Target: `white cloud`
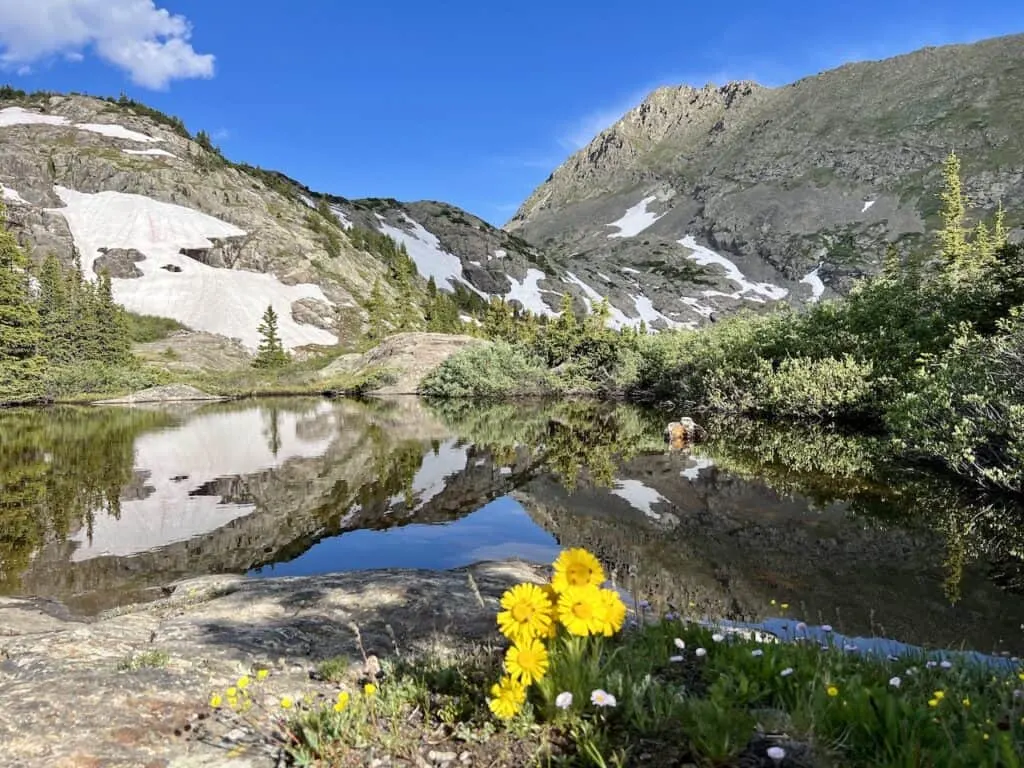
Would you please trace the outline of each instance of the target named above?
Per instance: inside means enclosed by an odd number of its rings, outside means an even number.
[[[157,7],[152,0],[0,0],[0,64],[6,68],[21,69],[58,54],[72,61],[80,59],[85,50],[127,72],[135,84],[151,89],[164,89],[174,79],[213,77],[214,55],[196,53],[190,42],[191,26],[186,18]]]

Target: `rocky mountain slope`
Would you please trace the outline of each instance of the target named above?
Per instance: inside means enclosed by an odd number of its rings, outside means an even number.
[[[608,296],[612,326],[699,327],[718,313],[770,307],[780,300],[800,305],[847,290],[854,277],[876,270],[888,242],[908,251],[924,244],[936,218],[941,160],[954,146],[963,159],[967,191],[981,214],[1003,201],[1011,227],[1020,224],[1024,198],[1024,34],[969,45],[927,49],[887,60],[849,65],[777,89],[746,82],[696,89],[685,86],[660,89],[559,167],[502,230],[445,202],[353,199],[316,191],[280,173],[226,160],[202,133],[192,137],[180,121],[128,100],[103,100],[78,95],[28,94],[0,87],[0,190],[12,227],[37,260],[52,250],[68,263],[78,256],[87,275],[110,269],[116,299],[135,312],[172,317],[194,331],[253,350],[262,309],[272,303],[280,316],[283,341],[291,349],[359,337],[374,283],[380,281],[386,302],[399,299],[380,234],[404,245],[420,273],[420,290],[431,277],[439,289],[453,292],[467,322],[491,297],[502,297],[534,312],[555,316],[563,292],[572,294],[580,311]]]
[[[560,166],[523,204],[505,228],[563,259],[576,274],[594,283],[607,274],[619,288],[629,282],[620,273],[629,271],[660,311],[689,308],[688,317],[784,299],[800,305],[848,288],[853,277],[876,269],[889,242],[905,251],[925,243],[926,232],[936,224],[942,160],[954,148],[962,157],[966,189],[978,212],[991,212],[1001,198],[1011,225],[1019,225],[1024,205],[1024,34],[971,44],[931,48],[881,61],[851,64],[774,89],[743,81],[697,89],[686,86],[660,88]],[[698,286],[686,272],[701,266],[710,285]]]

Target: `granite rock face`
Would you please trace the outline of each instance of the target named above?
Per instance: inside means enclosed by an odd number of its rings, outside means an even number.
[[[69,619],[56,603],[0,597],[0,743],[4,744],[0,765],[11,768],[111,766],[238,768],[270,768],[278,764],[276,751],[259,742],[251,726],[209,716],[208,695],[260,667],[271,671],[255,695],[273,713],[281,696],[335,695],[337,686],[309,679],[316,662],[342,655],[358,661],[364,652],[383,658],[399,653],[411,655],[424,652],[457,654],[482,641],[497,640],[495,617],[501,592],[519,581],[543,581],[539,569],[513,561],[487,563],[451,572],[388,571],[305,578],[249,579],[237,577],[210,577],[169,585],[169,596],[157,602],[117,611],[88,621]],[[267,715],[260,715],[264,734],[274,729]],[[59,722],[60,739],[53,736]]]

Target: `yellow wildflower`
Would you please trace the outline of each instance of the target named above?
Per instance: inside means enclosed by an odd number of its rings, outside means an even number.
[[[294,703],[292,698],[288,696],[283,696],[280,700],[280,707],[283,709],[291,709]]]
[[[261,669],[257,671],[256,676],[257,680],[261,681],[266,679],[270,672],[266,669]]]
[[[502,595],[501,605],[504,610],[497,614],[497,621],[500,631],[513,642],[523,642],[539,636],[547,636],[551,630],[553,606],[543,588],[534,584],[524,583],[513,587]]]
[[[558,615],[559,619],[569,633],[578,636],[603,633],[605,622],[603,618],[601,591],[595,585],[589,584],[581,587],[570,587],[560,595],[558,607]]]
[[[617,592],[609,589],[601,589],[599,595],[599,613],[602,624],[602,634],[609,637],[621,629],[625,621],[626,613],[626,606]]]
[[[232,698],[237,696],[238,691],[234,686],[227,688],[226,693],[227,697]]]
[[[221,707],[223,700],[220,694],[215,693],[210,696],[209,705],[214,708],[218,708]]]
[[[938,690],[933,693],[933,697],[939,700],[943,700],[945,696],[944,691],[940,690]]]
[[[836,697],[839,693],[839,689],[834,685],[829,685],[826,690],[827,695],[830,697]]]
[[[781,603],[780,606],[781,609],[785,610],[789,608],[789,604],[787,603]]]
[[[966,708],[970,708],[971,707],[971,703],[969,697],[965,697],[962,701],[962,705]]]
[[[770,601],[770,605],[774,606],[778,603],[777,602],[775,599],[771,599]]]
[[[237,709],[239,704],[238,698],[234,696],[228,696],[227,701],[229,707],[233,709]]]
[[[373,683],[367,682],[363,687],[363,691],[366,696],[371,697],[375,695],[377,691],[377,686]]]
[[[333,709],[337,712],[345,711],[350,702],[350,695],[347,691],[343,691],[338,694],[336,702]]]
[[[1024,672],[1020,672],[1018,675],[1018,678],[1022,681],[1024,681]]]
[[[928,701],[928,705],[933,708],[938,706],[940,702],[940,700],[936,698],[933,698]]]
[[[511,677],[526,686],[543,678],[547,672],[549,661],[547,648],[538,639],[528,641],[522,645],[514,645],[508,649],[505,662],[506,669]]]
[[[249,686],[251,682],[251,678],[247,676],[243,676],[238,679],[237,683],[237,687],[242,690],[245,690]]]
[[[604,571],[599,561],[592,553],[582,548],[571,548],[563,551],[554,563],[554,574],[551,582],[554,589],[560,593],[571,587],[580,587],[588,585],[599,586],[606,580]]]
[[[503,720],[511,719],[520,711],[525,701],[526,695],[525,688],[519,683],[508,676],[504,676],[497,684],[493,685],[490,691],[492,698],[488,700],[488,705],[493,714]]]

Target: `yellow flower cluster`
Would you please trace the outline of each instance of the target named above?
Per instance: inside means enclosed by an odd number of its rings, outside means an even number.
[[[223,694],[215,692],[209,697],[209,704],[212,708],[219,709],[226,703],[229,708],[241,712],[246,712],[254,705],[249,695],[249,689],[253,682],[253,678],[247,675],[243,675],[236,681],[235,685],[228,687]],[[255,681],[261,682],[265,680],[269,674],[269,670],[261,669],[255,675]]]
[[[557,637],[561,626],[568,634],[578,636],[599,635],[609,637],[622,628],[626,615],[626,606],[615,590],[600,588],[606,579],[602,566],[593,554],[581,547],[563,550],[553,565],[554,573],[550,583],[543,585],[525,583],[514,586],[503,595],[497,621],[499,629],[512,643],[505,657],[505,676],[491,688],[490,710],[500,719],[510,719],[520,711],[525,701],[527,687],[545,677],[550,663],[546,642]]]

